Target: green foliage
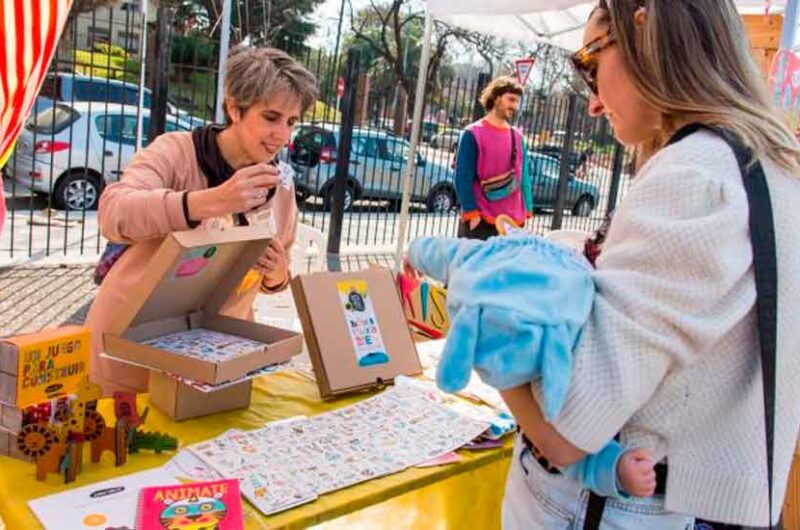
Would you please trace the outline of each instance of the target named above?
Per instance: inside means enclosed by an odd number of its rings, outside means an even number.
[[[140,64],[138,59],[117,56],[95,51],[79,50],[75,50],[75,69],[77,73],[88,75],[132,82],[137,82],[139,78]]]
[[[127,57],[128,53],[125,49],[120,46],[115,45],[107,43],[102,43],[98,42],[93,45],[93,50],[102,54],[106,54],[110,55],[114,57],[119,57],[123,58]]]
[[[247,37],[253,45],[260,46],[268,45],[281,48],[294,55],[299,55],[306,40],[317,29],[309,17],[324,0],[241,0],[234,3],[231,15],[232,37],[231,43],[235,44]],[[219,40],[220,24],[215,24],[222,10],[222,0],[182,0],[177,3],[176,25],[180,25],[191,19],[194,24],[194,28],[211,35],[213,40]]]
[[[171,48],[171,62],[174,64],[182,64],[207,67],[213,67],[216,63],[216,51],[214,43],[208,38],[190,35],[176,35],[172,37]]]

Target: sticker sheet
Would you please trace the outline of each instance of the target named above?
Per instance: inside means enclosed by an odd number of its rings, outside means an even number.
[[[376,314],[368,290],[366,281],[360,280],[338,282],[336,285],[359,366],[366,367],[389,363],[389,356],[381,335]]]
[[[164,335],[150,340],[142,341],[143,344],[174,353],[207,361],[218,362],[229,360],[250,352],[266,348],[266,344],[246,338],[201,328]]]
[[[223,476],[239,478],[242,482],[242,491],[246,498],[265,514],[275,513],[314,499],[319,495],[402,470],[447,454],[469,442],[484,432],[489,424],[465,417],[446,407],[429,399],[414,389],[390,389],[379,395],[350,406],[310,418],[270,423],[263,428],[247,432],[232,430],[215,439],[190,446],[190,450]]]

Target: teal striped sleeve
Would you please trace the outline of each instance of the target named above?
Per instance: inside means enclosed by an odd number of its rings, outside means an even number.
[[[530,164],[527,155],[527,147],[524,136],[521,141],[522,145],[522,179],[521,183],[525,209],[528,215],[532,215],[534,206],[532,179],[530,172]]]

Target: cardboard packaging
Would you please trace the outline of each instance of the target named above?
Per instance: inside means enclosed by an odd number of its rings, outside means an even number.
[[[246,408],[250,405],[252,381],[248,380],[213,392],[202,392],[180,382],[161,372],[151,370],[149,378],[150,403],[176,421],[237,409]]]
[[[17,446],[17,434],[1,430],[0,431],[0,456],[6,456],[27,462],[33,462],[32,458],[22,453]]]
[[[393,273],[387,269],[370,269],[352,273],[318,273],[298,276],[292,280],[291,288],[302,325],[320,393],[326,399],[340,394],[367,389],[392,381],[398,375],[419,375],[422,369],[410,332],[405,320]]]
[[[90,348],[90,333],[87,327],[76,326],[66,326],[34,333],[5,338],[0,341],[0,402],[22,408],[73,393],[82,387],[88,375]]]
[[[199,230],[174,233],[167,237],[151,261],[139,287],[119,310],[104,337],[105,352],[109,356],[156,370],[186,377],[202,383],[217,384],[237,379],[263,366],[287,361],[302,350],[302,336],[294,332],[249,321],[224,316],[221,312],[230,295],[251,279],[248,273],[266,247],[274,232],[263,226],[250,226],[223,230]],[[167,375],[151,375],[150,399],[153,404],[177,420],[238,408],[248,404],[250,383],[246,382],[206,394],[176,381],[172,384],[162,381]],[[214,359],[185,355],[147,345],[142,342],[174,333],[198,329],[210,330],[260,342],[265,345],[231,358]]]
[[[23,410],[15,406],[0,404],[0,430],[4,430],[16,434],[22,429],[23,419]]]

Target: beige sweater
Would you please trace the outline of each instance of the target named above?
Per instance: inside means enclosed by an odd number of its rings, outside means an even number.
[[[768,521],[762,385],[754,303],[755,289],[747,216],[747,200],[733,152],[721,139],[709,132],[699,132],[659,152],[642,169],[617,211],[595,274],[597,297],[578,349],[568,401],[554,427],[579,448],[594,453],[621,430],[624,445],[646,447],[669,462],[666,509],[722,522],[766,526]],[[776,227],[778,270],[777,402],[774,480],[774,521],[781,508],[800,420],[800,175],[790,175],[768,161],[762,161],[770,188]]]
[[[111,241],[132,243],[110,270],[89,311],[86,324],[92,331],[91,379],[101,385],[106,395],[116,390],[144,391],[147,387],[147,370],[100,357],[103,348],[102,335],[114,318],[116,307],[125,303],[127,294],[137,287],[150,259],[155,253],[166,235],[173,231],[189,230],[182,207],[182,192],[207,189],[207,179],[198,166],[191,133],[177,132],[161,135],[149,146],[136,155],[125,169],[122,179],[105,189],[100,202],[98,216],[102,235]],[[288,255],[296,234],[297,212],[294,187],[290,184],[277,186],[272,209],[277,231]],[[231,296],[222,311],[229,316],[252,320],[252,307],[259,290],[258,281],[248,290]],[[207,220],[198,229],[233,222],[231,218]]]

